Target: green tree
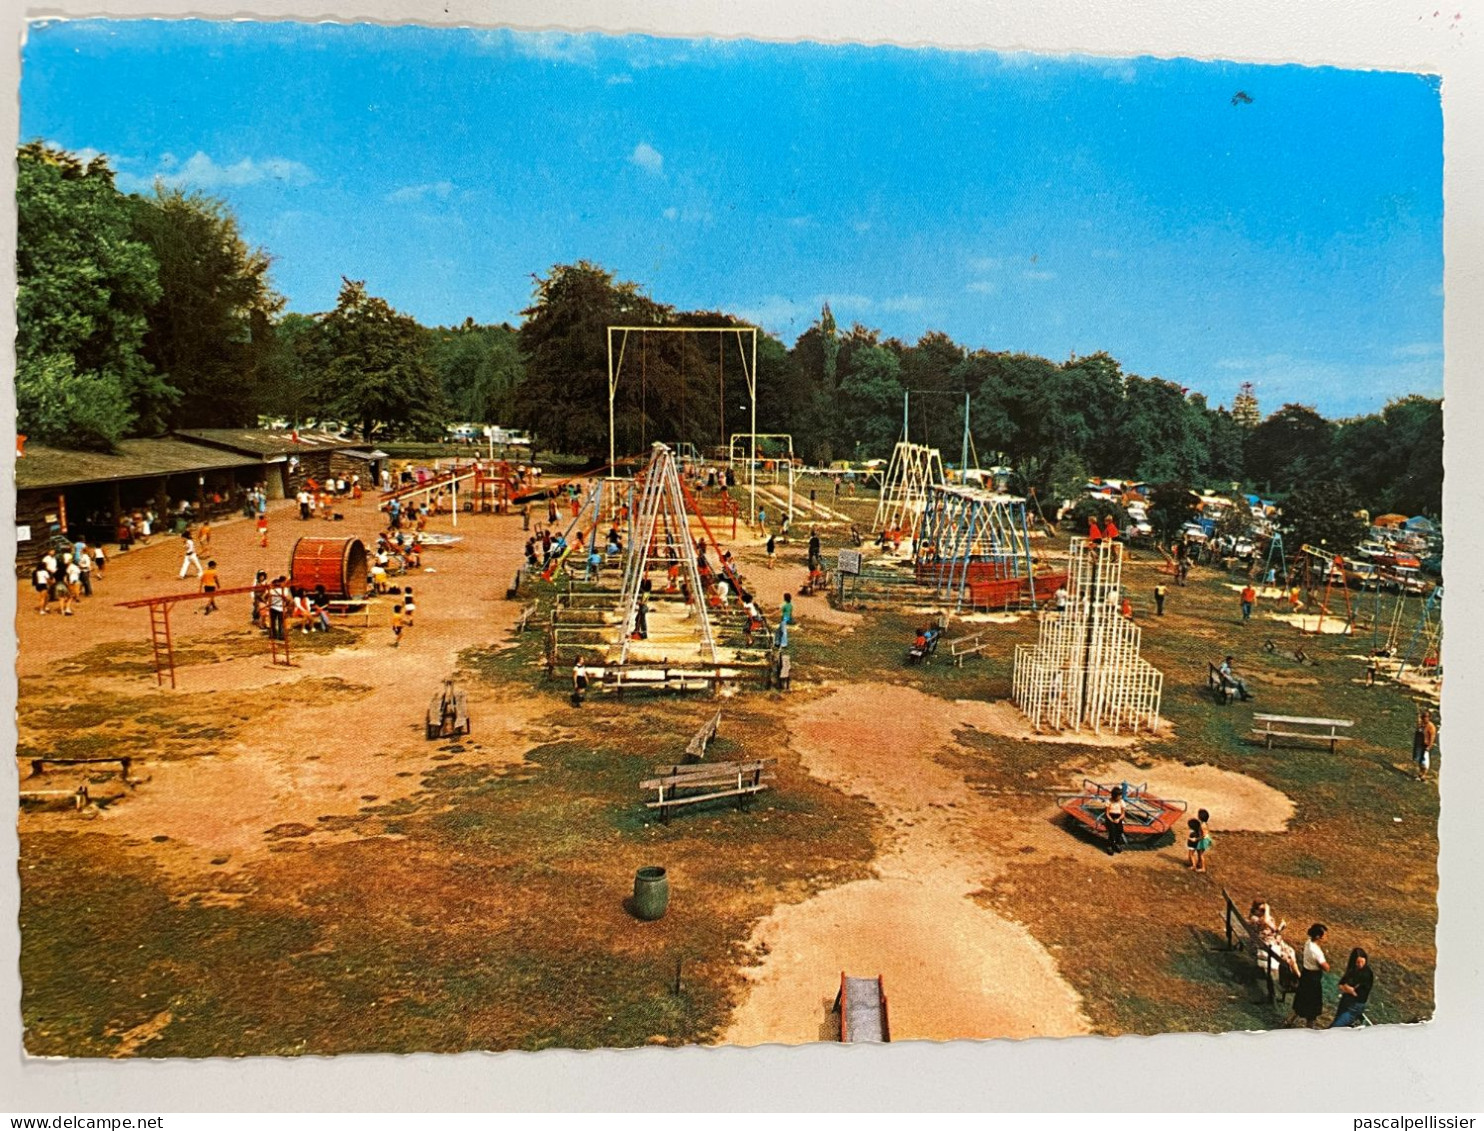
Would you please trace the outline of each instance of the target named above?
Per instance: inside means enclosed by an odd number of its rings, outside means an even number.
[[[1191,521],[1197,513],[1198,500],[1187,482],[1180,480],[1170,480],[1155,485],[1150,492],[1148,514],[1150,523],[1157,538],[1165,542],[1173,540],[1187,521]]]
[[[1442,401],[1411,395],[1389,403],[1381,413],[1339,422],[1334,445],[1336,472],[1354,488],[1372,512],[1396,511],[1410,515],[1423,514],[1436,518],[1441,514],[1443,421]]]
[[[142,351],[147,311],[160,295],[156,262],[149,248],[133,235],[130,204],[115,188],[111,169],[101,155],[86,163],[40,141],[19,148],[17,172],[17,421],[19,430],[35,439],[66,446],[108,448],[124,434],[158,431],[177,393],[152,368]]]
[[[1187,398],[1187,390],[1168,381],[1129,376],[1125,384],[1125,394],[1115,413],[1116,446],[1105,457],[1108,474],[1158,481],[1180,480],[1188,482],[1202,474],[1209,460],[1209,429],[1203,401],[1198,404]]]
[[[1252,480],[1262,485],[1265,491],[1286,492],[1303,482],[1331,478],[1335,425],[1321,416],[1311,407],[1288,403],[1250,432],[1245,448],[1245,465]]]
[[[282,315],[261,335],[264,344],[257,366],[259,384],[256,393],[259,412],[270,418],[283,418],[295,424],[321,415],[324,361],[319,320],[309,315],[290,312]]]
[[[144,358],[182,394],[168,417],[173,427],[234,427],[252,424],[260,408],[261,367],[272,348],[268,340],[272,318],[285,303],[273,290],[267,277],[271,259],[263,249],[248,247],[226,202],[157,183],[153,197],[133,198],[133,235],[150,248],[158,265],[159,295],[147,311],[148,328],[143,343]]]
[[[956,463],[960,449],[963,423],[962,406],[964,389],[956,382],[964,373],[960,368],[966,357],[966,350],[940,331],[930,331],[904,352],[901,359],[901,383],[910,396],[911,441],[942,449],[946,459]]]
[[[1366,521],[1358,516],[1361,506],[1360,499],[1348,484],[1332,479],[1323,479],[1302,485],[1291,493],[1282,503],[1282,521],[1286,531],[1291,531],[1291,537],[1284,540],[1294,550],[1303,545],[1315,546],[1338,554],[1350,554],[1365,535],[1368,528]]]
[[[20,360],[17,373],[18,433],[51,443],[84,450],[109,450],[119,437],[121,423],[130,419],[130,408],[118,382],[75,373],[73,359],[65,354],[54,353]]]
[[[323,394],[327,413],[357,424],[368,441],[384,428],[430,436],[440,432],[444,418],[441,391],[424,355],[425,333],[415,320],[394,310],[384,299],[367,294],[364,282],[344,279],[335,310],[324,316],[319,327],[317,350],[323,369]]]
[[[525,312],[518,339],[526,375],[522,390],[519,423],[533,430],[551,446],[567,452],[591,455],[606,454],[609,441],[607,328],[611,325],[664,325],[672,312],[645,296],[635,282],[616,282],[612,273],[586,260],[553,267],[545,278],[536,277],[534,302]],[[657,342],[646,344],[642,335],[631,335],[629,344],[641,357],[627,351],[614,409],[621,452],[637,449],[642,428],[650,439],[661,439],[660,428],[649,429],[644,419],[649,361],[655,364],[657,406],[679,393],[678,373],[686,358],[681,344],[666,356]]]
[[[478,325],[468,318],[461,326],[431,331],[428,359],[437,376],[449,412],[456,420],[492,424],[506,424],[514,417],[519,387],[524,377],[517,332],[508,325]]]
[[[900,424],[894,413],[899,412],[902,400],[901,363],[895,351],[876,344],[856,349],[850,353],[850,369],[840,385],[837,409],[842,434],[851,437],[848,448],[844,449],[852,459],[887,458],[900,435]]]

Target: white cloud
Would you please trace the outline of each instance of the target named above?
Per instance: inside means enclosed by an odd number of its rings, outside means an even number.
[[[858,234],[864,234],[870,231],[872,226],[869,221],[855,221],[851,226],[854,232]]]
[[[1021,272],[1022,278],[1032,281],[1047,281],[1054,280],[1057,276],[1056,272],[1047,270],[1040,270],[1028,269]]]
[[[664,209],[662,214],[665,219],[673,221],[678,219],[680,214],[679,209],[673,205]]]
[[[1405,344],[1392,348],[1392,356],[1398,358],[1414,358],[1423,359],[1438,358],[1443,355],[1443,347],[1441,342],[1418,342]]]
[[[1091,253],[1092,259],[1107,260],[1116,260],[1121,258],[1121,253],[1118,249],[1104,248],[1094,248]]]
[[[810,227],[813,223],[813,217],[806,215],[802,215],[787,218],[786,223],[792,227],[799,228]]]
[[[1002,265],[1002,260],[996,257],[981,256],[970,259],[968,265],[971,271],[978,274],[986,274],[998,271]]]
[[[417,202],[433,196],[441,200],[448,198],[453,191],[454,187],[451,182],[444,181],[404,186],[387,194],[385,198],[388,202],[398,203]]]
[[[990,280],[976,280],[966,285],[965,290],[970,293],[983,294],[988,295],[998,293],[1000,289],[998,283]]]
[[[627,73],[611,74],[606,80],[606,84],[611,86],[632,84],[633,80],[632,76]]]
[[[904,294],[880,300],[877,305],[879,309],[885,312],[904,313],[914,313],[923,311],[926,307],[926,300],[921,296]]]
[[[509,41],[518,53],[532,58],[555,62],[587,64],[594,60],[594,51],[591,37],[557,31],[509,32]]]
[[[170,153],[162,155],[160,166],[154,173],[144,176],[120,172],[117,179],[121,190],[132,192],[143,191],[152,187],[156,180],[170,187],[186,186],[199,189],[242,186],[274,180],[290,184],[305,184],[315,179],[311,170],[300,162],[281,157],[245,158],[232,164],[219,164],[203,152],[199,151],[182,163]]]
[[[658,176],[663,174],[664,159],[662,154],[649,143],[641,141],[635,148],[629,158],[632,163],[650,173]]]

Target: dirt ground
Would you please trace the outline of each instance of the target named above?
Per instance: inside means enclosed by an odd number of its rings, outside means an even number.
[[[789,727],[809,773],[872,800],[893,832],[886,851],[876,860],[876,877],[826,892],[802,904],[780,908],[754,931],[752,946],[763,957],[759,968],[748,975],[751,989],[723,1039],[729,1044],[796,1043],[830,1038],[839,1021],[829,1011],[839,974],[884,977],[893,1040],[1057,1036],[1088,1032],[1076,995],[1058,974],[1054,960],[1024,928],[968,899],[998,871],[974,830],[986,818],[962,775],[935,762],[934,754],[953,744],[955,730],[965,726],[992,727],[999,714],[982,703],[954,703],[950,711],[917,690],[880,684],[858,684],[839,689],[792,712]]]
[[[834,610],[822,597],[798,598],[806,522],[769,571],[755,533],[729,544],[769,616],[794,592],[796,685],[789,697],[752,690],[728,699],[718,759],[749,751],[776,757],[778,782],[749,815],[718,809],[661,826],[643,806],[634,784],[677,753],[715,704],[671,699],[574,707],[539,675],[537,635],[512,633],[523,602],[504,599],[525,539],[519,516],[463,516],[430,525],[463,541],[427,552],[415,588],[417,620],[394,648],[386,599],[368,626],[292,638],[294,668],[273,665],[241,595],[206,617],[189,601],[174,608],[178,690],[156,687],[144,612],[114,602],[183,589],[178,538],[117,555],[75,617],[38,616],[29,587],[18,588],[20,768],[46,752],[128,753],[136,759],[131,787],[110,771],[48,770],[48,789],[88,782],[97,805],[22,807],[23,974],[29,1050],[48,1055],[196,1055],[702,1043],[752,1044],[836,1039],[839,975],[884,976],[894,1040],[1053,1036],[1190,1027],[1261,1027],[1235,1005],[1213,1022],[1205,998],[1225,978],[1213,947],[1178,953],[1172,940],[1108,958],[1095,928],[1102,884],[1119,884],[1184,922],[1217,918],[1178,844],[1110,859],[1068,830],[1055,801],[1083,780],[1126,780],[1212,811],[1216,861],[1233,860],[1232,883],[1343,922],[1326,903],[1385,864],[1395,905],[1354,912],[1363,943],[1395,955],[1389,985],[1412,1018],[1430,1009],[1435,840],[1381,844],[1358,838],[1352,814],[1395,767],[1381,755],[1409,727],[1408,708],[1354,688],[1327,640],[1319,668],[1249,648],[1238,662],[1265,696],[1299,715],[1321,694],[1382,728],[1343,759],[1283,758],[1243,747],[1240,708],[1215,712],[1202,697],[1205,652],[1230,648],[1225,587],[1181,589],[1145,646],[1167,676],[1167,712],[1157,736],[1036,735],[1005,697],[1009,645],[1034,631],[1026,619],[983,618],[1006,635],[974,665],[901,668],[906,618]],[[286,572],[294,538],[354,535],[373,543],[380,519],[370,499],[335,523],[299,521],[290,504],[275,506],[267,550],[245,520],[217,524],[209,548],[227,587]],[[676,890],[671,914],[656,924],[637,924],[620,900],[636,865],[668,862]],[[422,723],[429,699],[455,674],[469,693],[474,732],[467,740],[428,742]],[[1115,984],[1131,960],[1155,980],[1179,971],[1180,1023]],[[1406,830],[1434,827],[1436,794],[1405,802]],[[141,956],[109,950],[133,930]]]

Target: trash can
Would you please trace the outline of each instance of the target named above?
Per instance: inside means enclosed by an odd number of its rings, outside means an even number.
[[[666,913],[669,897],[669,886],[665,867],[649,866],[638,869],[635,875],[633,893],[633,912],[637,918],[647,921],[657,920]]]

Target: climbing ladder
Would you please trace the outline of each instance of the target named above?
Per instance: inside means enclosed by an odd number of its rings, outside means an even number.
[[[176,688],[173,647],[170,624],[170,613],[172,602],[160,602],[149,604],[151,642],[158,685],[163,685],[164,675],[168,672],[171,689]]]

